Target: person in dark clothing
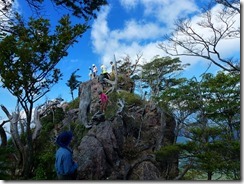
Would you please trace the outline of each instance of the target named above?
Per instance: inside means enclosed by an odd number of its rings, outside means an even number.
[[[62,132],[57,138],[56,143],[60,146],[56,153],[55,157],[56,157],[55,163],[55,167],[58,179],[61,180],[75,180],[76,178],[78,165],[73,159],[73,152],[69,147],[69,145],[71,141],[73,136],[71,132],[69,131],[64,131],[66,132]]]

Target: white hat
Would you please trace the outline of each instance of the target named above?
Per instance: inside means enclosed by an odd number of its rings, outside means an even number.
[[[95,64],[91,65],[94,66],[95,66]]]

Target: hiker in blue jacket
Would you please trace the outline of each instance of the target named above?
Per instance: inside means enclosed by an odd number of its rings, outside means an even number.
[[[76,179],[78,165],[73,159],[73,151],[67,146],[69,145],[71,141],[73,136],[71,132],[69,131],[65,131],[58,136],[56,142],[60,147],[56,152],[55,168],[57,173],[57,176],[59,180],[72,180]]]

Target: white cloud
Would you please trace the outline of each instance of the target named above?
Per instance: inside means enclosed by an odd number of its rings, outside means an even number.
[[[197,6],[195,5],[193,0],[182,0],[178,1],[174,0],[153,0],[155,1],[147,0],[141,0],[141,2],[145,8],[144,11],[145,16],[153,16],[159,21],[164,23],[169,26],[173,24],[175,19],[180,17],[183,18],[196,11],[197,11]]]
[[[18,11],[19,7],[19,4],[17,0],[15,1],[9,0],[5,0],[7,1],[1,1],[0,4],[0,10],[1,10],[4,8],[6,4],[9,5],[7,4],[12,4],[12,6],[9,12],[6,14],[5,14],[1,11],[0,12],[0,18],[1,22],[8,20],[10,16],[11,17],[13,15],[12,13],[14,12],[10,11],[13,10]]]
[[[235,54],[239,52],[240,54],[240,39],[221,39],[218,44],[216,48],[216,49],[220,54],[222,58],[226,58],[234,56]],[[215,37],[214,32],[210,29],[206,28],[203,28],[203,26],[199,26],[199,22],[206,20],[206,18],[204,18],[200,14],[192,18],[191,24],[190,26],[194,31],[196,33],[202,38],[206,41],[208,40],[213,43],[213,38]],[[217,16],[219,11],[222,9],[222,5],[216,5],[212,10],[212,18],[211,20],[216,30],[224,30],[226,26],[223,22],[219,20]],[[189,63],[194,64],[199,62],[199,57],[182,57],[182,61],[188,61]],[[234,26],[235,28],[240,27],[240,16],[236,15],[233,20],[235,21]],[[185,35],[177,37],[180,41],[180,39],[184,40],[186,39]],[[184,51],[181,47],[177,47],[179,53],[183,53]],[[216,55],[212,57],[217,60],[217,56]],[[202,59],[205,63],[207,61],[203,59]],[[210,46],[210,50],[213,49]],[[218,34],[217,31],[215,33]],[[230,25],[230,23],[227,24]],[[200,46],[200,45],[201,44],[197,45]]]
[[[108,26],[107,17],[111,9],[110,7],[106,7],[102,9],[100,14],[92,26],[92,30],[91,35],[95,52],[101,55],[101,59],[103,64],[109,66],[109,62],[114,59],[114,55],[119,59],[128,55],[132,57],[136,56],[136,54],[142,53],[151,59],[154,56],[162,52],[157,48],[157,44],[155,44],[155,40],[163,36],[166,32],[161,28],[159,24],[154,23],[150,22],[137,21],[134,19],[124,21],[124,27],[121,29],[110,30]]]
[[[109,62],[114,59],[114,54],[118,60],[128,55],[133,59],[137,54],[142,53],[143,55],[143,60],[150,61],[155,55],[165,56],[163,51],[158,48],[158,43],[162,41],[163,35],[170,32],[175,20],[180,17],[195,13],[198,9],[193,0],[183,0],[179,1],[171,0],[137,0],[132,1],[126,0],[120,0],[121,5],[128,9],[132,7],[134,8],[140,3],[144,6],[143,13],[143,17],[139,18],[128,18],[130,19],[120,21],[121,28],[112,29],[107,22],[111,21],[108,16],[112,7],[106,6],[108,7],[103,8],[92,26],[92,33],[91,35],[95,52],[101,56],[101,62],[109,67]],[[229,53],[239,48],[238,40],[233,40],[221,45],[222,52],[229,51]],[[195,57],[182,57],[181,60],[185,63],[197,64],[204,59]],[[200,16],[195,16],[193,19],[193,25],[194,29],[198,30],[208,36],[197,24],[199,20]],[[241,22],[239,17],[237,23]]]
[[[97,18],[92,26],[91,36],[95,51],[99,53],[102,52],[104,47],[106,46],[109,32],[109,29],[107,23],[107,16],[110,10],[110,8],[111,7],[107,6],[103,8],[102,8],[101,12]]]
[[[133,19],[132,20],[126,21],[125,26],[123,30],[115,30],[111,31],[111,36],[115,38],[115,39],[129,41],[133,41],[137,40],[138,41],[148,39],[154,39],[159,37],[163,35],[160,26],[157,24],[149,22],[148,23],[140,22],[137,21]]]
[[[136,6],[141,5],[144,7],[143,12],[144,17],[154,17],[156,22],[160,22],[165,24],[169,26],[171,26],[175,19],[181,17],[183,18],[193,13],[198,11],[198,7],[195,5],[194,0],[182,0],[178,1],[174,0],[120,0],[121,5],[127,10],[131,10],[132,11]]]
[[[135,6],[139,3],[139,0],[120,0],[121,5],[125,8],[127,9],[131,9],[136,7]]]

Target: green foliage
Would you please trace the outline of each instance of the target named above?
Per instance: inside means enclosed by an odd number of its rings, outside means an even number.
[[[80,143],[82,138],[87,134],[88,130],[83,124],[75,122],[73,122],[69,125],[71,126],[71,131],[72,131],[74,136],[72,141],[71,143],[71,147],[78,147]]]
[[[125,101],[126,105],[135,105],[139,106],[143,104],[143,102],[139,96],[139,95],[132,93],[124,91],[120,91],[119,93],[115,92],[111,93],[108,97],[109,97],[109,101],[110,101],[107,107],[107,111],[105,113],[106,118],[108,118],[108,119],[114,116],[116,113],[118,109],[118,106],[113,105],[117,103],[119,99],[123,99]]]
[[[55,155],[56,147],[51,141],[47,141],[46,139],[46,146],[42,146],[42,147],[43,148],[38,150],[39,153],[37,153],[35,158],[35,162],[37,166],[35,170],[35,174],[33,178],[35,180],[50,180],[55,179],[56,175],[56,172],[54,168],[55,159]]]
[[[17,100],[26,113],[26,124],[24,141],[21,142],[23,146],[27,146],[23,154],[25,155],[24,159],[26,159],[19,163],[22,164],[24,178],[29,178],[29,177],[33,163],[32,161],[34,156],[33,153],[32,140],[28,137],[32,137],[31,125],[32,117],[32,112],[34,107],[34,103],[49,92],[50,88],[59,81],[62,75],[59,69],[56,67],[60,60],[68,54],[67,49],[76,42],[77,38],[83,34],[89,26],[85,25],[71,25],[70,16],[65,16],[60,19],[58,24],[55,29],[51,28],[49,20],[42,18],[36,19],[30,18],[28,22],[24,21],[21,16],[17,15],[16,17],[16,23],[13,27],[10,34],[6,35],[0,42],[0,73],[2,85],[5,88],[13,95],[17,98]]]
[[[64,116],[64,112],[63,112],[62,108],[57,108],[53,111],[52,111],[44,117],[41,118],[42,126],[42,128],[39,136],[36,142],[35,141],[34,156],[34,166],[35,170],[34,171],[34,175],[33,179],[36,180],[48,180],[55,179],[56,175],[54,167],[55,159],[55,152],[57,148],[54,142],[53,141],[55,136],[54,131],[55,125],[59,123],[63,120]]]
[[[79,97],[76,98],[70,102],[69,102],[67,110],[69,110],[79,108],[79,104],[80,100],[79,102]]]
[[[176,79],[179,72],[183,70],[186,66],[189,66],[187,64],[183,65],[179,59],[180,58],[175,58],[173,59],[169,57],[159,57],[157,56],[150,62],[142,66],[142,80],[143,88],[150,88],[153,97],[157,97],[166,89],[174,86],[178,83]]]
[[[14,166],[13,165],[13,160],[10,160],[14,158],[12,157],[13,149],[9,146],[3,146],[5,147],[0,147],[0,176],[1,180],[9,180],[13,178],[12,171]]]
[[[184,176],[182,180],[192,180],[190,181],[195,180],[206,180],[206,176],[205,173],[196,169],[197,170],[192,169],[188,171]]]
[[[84,18],[87,21],[93,19],[91,18],[96,18],[96,12],[99,11],[101,6],[106,5],[107,5],[107,1],[105,0],[98,0],[86,1],[78,0],[74,1],[68,0],[63,1],[59,0],[54,0],[56,1],[52,1],[58,6],[61,6],[66,8],[73,13],[71,14],[80,18]]]
[[[195,141],[189,141],[183,144],[179,144],[180,152],[180,158],[189,158],[193,161],[193,169],[196,169],[202,173],[211,173],[216,174],[220,173],[226,176],[225,177],[229,176],[233,177],[229,179],[240,179],[240,149],[238,141],[227,142],[218,139],[214,140],[204,143],[200,139]],[[183,165],[189,163],[188,159],[181,161]]]
[[[173,159],[178,156],[179,153],[181,149],[178,145],[170,145],[162,147],[159,149],[161,150],[155,151],[156,159],[158,162],[168,161],[167,160]]]
[[[125,92],[127,91],[122,91],[118,93],[118,97],[116,98],[120,99],[124,99],[127,105],[135,105],[139,106],[143,104],[143,102],[139,95],[133,93]]]
[[[76,75],[74,74],[80,69],[75,70],[77,71],[72,72],[72,73],[69,80],[67,81],[66,85],[70,88],[70,92],[72,96],[72,100],[74,100],[74,98],[73,91],[79,87],[80,81],[79,81],[76,79],[82,76]]]
[[[67,47],[73,45],[77,37],[84,33],[87,28],[85,25],[78,25],[72,26],[68,16],[61,18],[53,35],[50,35],[50,24],[48,20],[42,18],[36,19],[30,18],[27,26],[19,15],[17,19],[18,23],[13,28],[13,32],[14,34],[6,36],[0,43],[1,50],[0,59],[0,68],[3,85],[5,87],[16,97],[23,101],[24,97],[32,94],[36,94],[29,97],[32,101],[39,98],[49,91],[49,87],[58,82],[61,76],[60,70],[55,67],[62,58],[67,55]]]
[[[59,0],[52,0],[52,5],[56,5],[55,9],[59,7],[61,7],[62,12],[64,7],[66,9],[72,14],[72,15],[77,17],[83,21],[88,21],[92,19],[97,17],[96,13],[100,10],[101,6],[106,5],[107,5],[107,1],[105,0],[100,0],[86,1],[78,0],[74,1],[68,0],[63,1]],[[45,7],[41,4],[46,1],[42,0],[36,0],[34,1],[26,1],[29,6],[35,10],[34,12],[38,13],[39,16],[40,11],[44,11],[42,7]],[[1,9],[4,13],[5,14],[10,13],[8,12],[12,9],[13,5],[14,2],[3,1]],[[57,11],[60,13],[61,13],[61,11]],[[66,13],[67,13],[67,11],[63,11]],[[7,29],[5,26],[4,29]]]
[[[134,88],[134,82],[130,77],[125,75],[126,74],[119,74],[118,77],[118,85],[120,89],[128,91],[132,93]]]
[[[44,117],[41,118],[42,123],[43,127],[42,126],[42,131],[43,135],[45,133],[49,133],[49,131],[53,130],[53,129],[55,125],[56,124],[60,123],[64,118],[64,116],[65,116],[62,108],[57,108],[52,111],[50,111],[48,115]]]
[[[83,18],[84,24],[71,24],[69,15],[62,16],[56,27],[50,25],[50,21],[38,15],[38,20],[31,17],[28,21],[24,20],[18,13],[11,17],[11,28],[7,34],[3,34],[3,30],[7,30],[9,27],[2,26],[0,30],[0,73],[2,85],[5,88],[14,96],[25,111],[27,117],[25,131],[21,135],[21,140],[19,140],[23,146],[24,152],[16,156],[18,157],[25,156],[18,165],[23,171],[24,178],[27,179],[32,174],[32,169],[33,163],[37,179],[46,179],[50,178],[51,169],[46,166],[50,166],[50,155],[46,151],[51,150],[49,138],[52,136],[50,132],[58,118],[52,117],[43,124],[43,128],[40,137],[37,138],[36,142],[32,142],[32,132],[31,128],[32,114],[35,102],[49,92],[51,87],[61,79],[62,75],[60,71],[56,66],[62,58],[68,55],[68,48],[76,42],[78,38],[90,27],[87,24],[89,19],[96,17],[96,11],[101,8],[99,7],[108,3],[105,1],[77,1],[73,2],[69,1],[55,1],[56,6],[63,5],[73,10],[73,14]],[[38,9],[43,1],[27,2]],[[44,165],[38,163],[43,161]],[[48,147],[43,147],[46,143]]]
[[[183,144],[180,144],[180,161],[183,167],[189,164],[190,161],[193,161],[193,169],[205,174],[205,179],[207,174],[214,176],[221,174],[227,178],[236,179],[240,178],[240,148],[237,143],[240,142],[240,74],[236,72],[229,73],[219,72],[215,75],[206,73],[202,77],[201,81],[199,83],[196,78],[188,79],[181,79],[176,86],[166,89],[157,100],[160,101],[160,105],[169,113],[172,113],[177,120],[178,126],[182,128],[182,136],[186,137],[188,141]]]
[[[109,102],[107,108],[107,110],[105,112],[105,117],[108,119],[113,117],[116,113],[118,109],[118,106],[114,104],[117,104],[118,98],[118,93],[114,92],[113,91],[110,95],[109,93],[108,99],[109,97]]]

